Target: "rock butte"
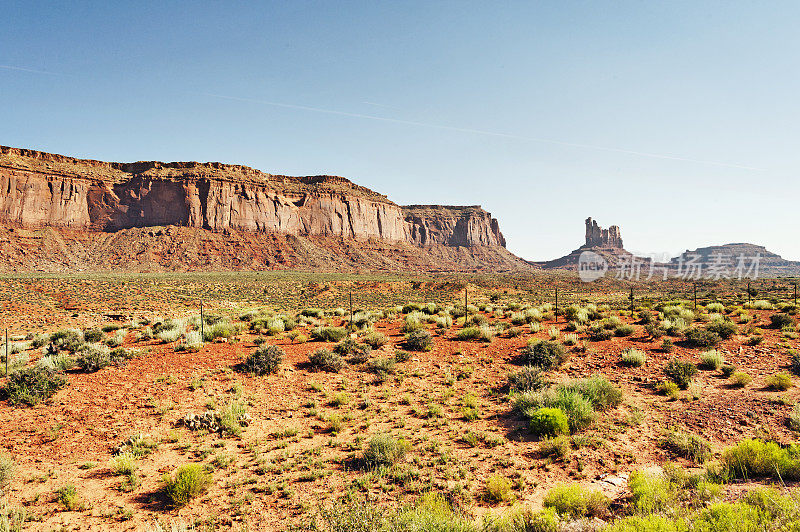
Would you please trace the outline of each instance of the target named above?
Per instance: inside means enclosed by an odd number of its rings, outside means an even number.
[[[38,269],[36,253],[42,254],[44,243],[17,242],[19,237],[69,240],[90,251],[102,241],[108,249],[109,233],[117,233],[115,246],[126,245],[126,234],[132,239],[169,237],[173,232],[141,233],[137,228],[173,226],[217,233],[206,240],[214,240],[216,247],[211,253],[244,253],[245,266],[227,263],[220,267],[251,268],[309,265],[298,251],[265,250],[257,258],[240,248],[227,250],[218,234],[237,235],[257,247],[270,235],[301,238],[308,246],[331,246],[324,239],[373,240],[404,251],[411,268],[438,270],[434,263],[440,259],[446,269],[490,269],[503,262],[505,270],[524,269],[529,265],[504,249],[506,243],[496,220],[479,206],[397,205],[385,196],[341,177],[328,175],[295,177],[269,174],[246,166],[217,163],[179,162],[155,162],[116,163],[75,158],[32,150],[0,146],[0,221],[4,226],[0,232],[0,251],[13,253],[15,243],[28,250],[30,260],[23,261],[4,256],[6,269]],[[117,264],[85,257],[79,261],[69,256],[54,259],[59,268],[112,268]],[[425,249],[429,257],[416,261],[406,246]],[[393,270],[399,266],[388,259],[385,267],[373,261],[363,267]],[[169,269],[181,269],[180,265],[155,257],[155,262]],[[131,265],[135,257],[118,257]],[[349,266],[359,267],[357,256]],[[239,233],[253,233],[261,236],[243,236]]]

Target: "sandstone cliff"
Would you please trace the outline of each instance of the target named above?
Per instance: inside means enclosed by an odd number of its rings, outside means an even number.
[[[154,162],[116,163],[79,159],[37,151],[0,146],[0,222],[9,228],[81,231],[91,234],[111,233],[137,228],[175,226],[226,234],[244,232],[282,235],[286,237],[328,237],[358,240],[375,240],[395,246],[469,248],[502,248],[506,245],[496,219],[478,206],[398,206],[385,196],[337,176],[313,176],[297,177],[268,174],[245,166],[216,163],[179,162],[171,163]],[[465,269],[479,268],[480,259],[463,264]],[[264,258],[259,264],[276,264],[281,262]],[[301,267],[301,253],[292,263]],[[9,242],[18,234],[10,231]],[[442,258],[452,253],[440,252]]]

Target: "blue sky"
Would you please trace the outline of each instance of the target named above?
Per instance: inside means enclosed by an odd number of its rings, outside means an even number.
[[[543,260],[563,255],[582,243],[584,218],[591,215],[602,225],[620,224],[627,249],[640,252],[679,252],[686,248],[737,241],[760,243],[790,259],[800,260],[798,229],[800,115],[800,2],[476,2],[464,0],[449,2],[99,2],[93,3],[5,2],[0,23],[0,143],[104,160],[199,160],[247,164],[274,174],[339,174],[386,194],[397,203],[480,204],[498,218],[510,250],[528,259]]]

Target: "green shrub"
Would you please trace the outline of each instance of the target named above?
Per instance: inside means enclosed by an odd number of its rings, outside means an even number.
[[[545,340],[538,340],[525,347],[522,351],[522,357],[525,365],[542,367],[541,368],[546,371],[559,366],[566,360],[567,354],[564,346],[556,342]]]
[[[470,341],[475,340],[489,342],[494,338],[494,332],[487,326],[483,325],[478,327],[467,327],[459,330],[456,334],[456,340],[463,341]]]
[[[372,331],[368,333],[363,337],[364,343],[368,345],[373,349],[378,349],[387,343],[387,338],[384,334],[376,331]]]
[[[576,484],[562,485],[552,488],[546,495],[543,502],[544,508],[552,508],[560,515],[573,518],[579,518],[588,516],[597,517],[602,517],[606,515],[611,501],[598,490],[587,490]]]
[[[184,339],[177,343],[173,349],[177,352],[197,352],[203,347],[203,337],[200,331],[190,331],[185,334]]]
[[[674,345],[673,341],[669,338],[664,338],[661,345],[661,350],[666,353],[671,353],[674,349]]]
[[[685,458],[689,459],[699,464],[703,463],[711,457],[711,447],[709,442],[700,436],[684,432],[674,431],[670,431],[664,440],[662,445],[676,455]]]
[[[170,501],[174,506],[179,507],[186,505],[190,500],[204,493],[207,489],[211,482],[211,477],[202,464],[187,464],[178,468],[173,475],[165,474],[162,478],[165,494]]]
[[[673,358],[665,367],[664,370],[665,375],[678,385],[679,388],[684,389],[688,388],[689,384],[694,376],[697,374],[697,369],[696,365],[688,361],[681,361]]]
[[[410,449],[411,445],[409,441],[401,438],[399,439],[389,434],[380,434],[371,438],[363,455],[363,461],[366,467],[374,469],[383,466],[390,466],[400,461],[407,453]]]
[[[623,351],[621,358],[622,364],[632,367],[641,367],[646,361],[646,354],[642,351],[634,348],[630,348]]]
[[[367,365],[367,370],[380,376],[384,376],[395,372],[395,364],[396,362],[394,358],[376,358],[369,361]]]
[[[550,387],[540,391],[531,391],[519,394],[515,398],[515,408],[529,419],[540,408],[558,408],[567,416],[570,432],[576,432],[589,426],[595,420],[595,413],[591,401],[580,393],[560,387]]]
[[[133,474],[137,467],[136,461],[138,457],[137,455],[129,451],[122,452],[113,457],[111,461],[111,469],[118,475],[129,475]]]
[[[326,349],[318,349],[309,356],[309,362],[312,369],[316,371],[320,370],[328,372],[337,373],[344,367],[344,362],[339,355]]]
[[[580,394],[591,402],[593,409],[603,411],[617,407],[622,401],[622,391],[607,380],[601,376],[593,376],[588,378],[579,379],[560,385],[560,389],[569,392],[575,392]]]
[[[645,330],[650,337],[655,340],[662,337],[667,332],[661,327],[655,323],[649,323],[645,326]]]
[[[83,509],[84,506],[80,498],[77,493],[76,486],[69,484],[58,488],[55,492],[57,500],[67,511],[75,511]]]
[[[77,358],[74,363],[82,370],[88,372],[94,372],[106,367],[116,362],[117,363],[125,361],[118,358],[112,358],[110,350],[107,347],[100,344],[85,344],[76,352]]]
[[[586,332],[589,340],[594,342],[598,342],[608,340],[612,338],[614,334],[613,331],[607,329],[599,324],[595,324],[587,328]]]
[[[371,352],[371,347],[363,344],[359,344],[354,340],[348,337],[344,339],[333,347],[333,352],[341,356],[350,356],[351,358],[350,362],[356,364],[363,363],[367,361]]]
[[[793,386],[791,376],[787,373],[782,372],[767,376],[765,381],[768,388],[772,390],[781,391],[787,390]]]
[[[614,330],[614,335],[618,337],[626,337],[632,335],[636,329],[632,325],[626,324],[617,326]]]
[[[332,342],[338,342],[347,336],[347,330],[341,327],[317,327],[312,329],[310,333],[312,339],[317,341]]]
[[[716,320],[706,326],[706,330],[717,335],[722,339],[728,339],[738,333],[738,329],[734,323],[726,318],[722,320]]]
[[[737,445],[723,451],[720,461],[724,477],[732,479],[747,479],[770,478],[780,481],[800,479],[800,458],[798,448],[793,445],[787,448],[782,447],[776,443],[753,439],[741,440]]]
[[[484,494],[484,499],[490,502],[495,503],[508,502],[514,500],[515,496],[512,490],[512,482],[501,475],[495,474],[487,479]]]
[[[97,328],[90,328],[83,331],[84,340],[87,342],[93,343],[102,341],[105,337],[104,332]]]
[[[508,374],[509,386],[512,392],[525,392],[533,390],[539,390],[543,388],[548,384],[544,377],[542,369],[537,366],[525,366],[518,371]]]
[[[744,388],[752,382],[752,377],[749,375],[741,371],[736,371],[731,375],[730,380],[733,386],[740,388]]]
[[[565,435],[560,435],[555,437],[543,439],[539,447],[539,454],[544,457],[549,457],[561,460],[568,458],[572,450],[571,439]]]
[[[394,358],[396,362],[400,363],[408,361],[411,357],[411,354],[405,351],[401,350],[395,350],[394,354]]]
[[[424,329],[417,329],[405,335],[405,345],[409,350],[416,351],[429,351],[432,346],[432,338],[430,332]]]
[[[249,355],[242,364],[242,369],[246,372],[256,375],[260,375],[273,374],[277,372],[285,357],[285,353],[279,346],[263,344]]]
[[[734,365],[729,364],[725,364],[721,366],[720,370],[722,374],[725,378],[730,378],[736,370],[738,368]]]
[[[673,399],[679,398],[680,394],[678,385],[671,381],[666,381],[661,383],[658,387],[658,391],[662,394],[667,396]]]
[[[701,354],[700,358],[701,362],[701,366],[705,369],[712,370],[717,370],[723,365],[724,361],[722,354],[715,350],[710,350]]]
[[[770,317],[772,327],[777,329],[781,329],[785,327],[794,327],[795,323],[793,318],[789,314],[783,313],[778,313],[771,316]]]
[[[75,329],[63,329],[51,334],[49,338],[49,342],[58,348],[72,352],[77,351],[84,343],[83,332]]]
[[[663,474],[638,471],[631,472],[628,482],[628,486],[631,493],[631,499],[632,505],[637,513],[645,515],[664,511],[673,506],[675,501],[675,493],[667,477]]]
[[[530,416],[529,422],[529,426],[532,432],[538,436],[556,436],[564,434],[569,434],[569,426],[567,417],[561,409],[555,408],[542,407],[533,412]]]
[[[787,422],[788,426],[793,430],[800,433],[800,403],[796,403],[793,407],[788,417]]]
[[[692,347],[699,348],[710,348],[716,346],[721,341],[721,337],[717,333],[707,329],[693,327],[685,330],[684,334],[687,344]]]
[[[14,461],[9,457],[5,455],[0,454],[0,489],[5,488],[12,480],[14,475],[15,465]]]
[[[37,366],[35,367],[22,369],[9,375],[4,390],[4,394],[12,405],[23,404],[32,406],[48,399],[68,383],[63,376],[48,368]]]

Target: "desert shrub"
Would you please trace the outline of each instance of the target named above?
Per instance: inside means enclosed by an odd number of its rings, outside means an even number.
[[[628,486],[631,493],[631,503],[636,512],[640,514],[646,515],[663,511],[674,505],[676,496],[674,488],[671,484],[667,476],[661,473],[638,471],[633,471],[630,476],[628,482]]]
[[[161,478],[164,485],[164,492],[167,497],[174,506],[179,507],[186,505],[192,499],[204,493],[207,489],[211,482],[211,477],[202,464],[187,464],[179,467],[173,475],[166,474]]]
[[[510,390],[514,392],[525,392],[533,390],[539,390],[547,386],[547,382],[544,377],[542,368],[535,366],[525,366],[518,371],[509,374],[508,377]]]
[[[515,497],[512,487],[512,482],[508,479],[496,473],[487,479],[484,494],[484,499],[490,502],[495,503],[507,502],[512,501]]]
[[[563,344],[567,346],[572,346],[577,345],[579,341],[578,336],[578,335],[573,333],[571,334],[565,334],[563,340]]]
[[[200,331],[191,331],[185,334],[185,338],[176,344],[174,350],[177,352],[197,352],[203,347],[203,338]]]
[[[466,341],[477,340],[486,342],[490,342],[494,336],[494,332],[487,326],[482,326],[476,327],[467,327],[459,330],[456,334],[456,339],[460,341]]]
[[[596,342],[608,340],[613,337],[613,331],[605,328],[599,324],[594,324],[586,329],[586,333],[589,340]]]
[[[664,381],[658,385],[657,390],[658,392],[671,398],[676,399],[680,396],[679,391],[678,385],[671,381]]]
[[[729,364],[725,364],[721,366],[720,370],[722,374],[725,378],[730,378],[736,370],[738,368],[734,365]]]
[[[19,370],[10,374],[5,385],[4,394],[12,405],[23,404],[32,406],[48,399],[67,384],[66,378],[48,368],[38,367],[32,367]]]
[[[347,330],[341,327],[317,327],[312,329],[310,333],[312,339],[316,341],[333,342],[338,342],[347,336]]]
[[[721,340],[720,336],[717,333],[707,329],[693,327],[685,330],[684,334],[687,344],[692,347],[699,348],[711,348],[718,344]]]
[[[13,460],[9,457],[0,453],[0,489],[5,488],[10,483],[13,478],[15,469],[15,464]]]
[[[701,354],[700,358],[701,362],[701,366],[705,369],[712,370],[717,370],[723,365],[724,361],[722,354],[715,350],[710,350]]]
[[[451,328],[453,324],[453,320],[451,316],[447,315],[438,315],[433,317],[433,321],[438,329],[447,329]]]
[[[242,369],[246,372],[258,375],[263,375],[276,373],[285,357],[285,353],[279,346],[263,344],[247,357],[242,364]]]
[[[588,516],[601,517],[607,513],[611,501],[598,490],[588,490],[576,484],[571,485],[562,485],[552,488],[546,495],[543,502],[544,508],[553,508],[559,515],[574,518],[579,518]]]
[[[363,454],[363,461],[366,467],[371,468],[377,468],[383,466],[390,466],[400,461],[407,453],[410,449],[411,445],[409,441],[401,438],[396,438],[390,434],[380,434],[371,438],[366,449]]]
[[[125,342],[126,332],[124,329],[119,329],[110,337],[105,340],[106,345],[113,348],[121,346]]]
[[[529,324],[530,333],[535,334],[541,331],[541,323],[539,322],[534,321]]]
[[[781,391],[787,390],[793,386],[791,377],[788,373],[782,372],[767,376],[765,381],[768,388],[772,390]]]
[[[771,315],[770,318],[772,327],[777,329],[781,329],[785,327],[794,327],[794,320],[789,314],[785,313],[779,313]]]
[[[565,435],[560,435],[555,437],[542,439],[538,450],[540,455],[544,457],[549,457],[561,460],[568,458],[572,451],[571,438]]]
[[[651,338],[656,339],[660,338],[664,335],[666,331],[661,327],[657,324],[653,323],[648,323],[645,327],[645,331]]]
[[[394,358],[396,362],[400,363],[408,361],[411,357],[411,354],[405,351],[401,350],[395,350],[394,354]]]
[[[787,419],[787,423],[790,428],[795,431],[800,431],[800,403],[796,403],[793,407]]]
[[[118,475],[129,475],[133,474],[137,467],[136,461],[138,457],[132,452],[127,451],[118,454],[111,459],[111,469]]]
[[[309,362],[312,369],[316,371],[320,370],[323,371],[337,373],[344,367],[344,362],[341,356],[327,349],[318,349],[309,356]]]
[[[634,348],[630,348],[623,351],[621,358],[622,363],[627,366],[634,367],[640,367],[645,364],[646,358],[646,354],[642,351]]]
[[[35,334],[31,342],[31,347],[38,348],[42,347],[50,341],[50,335],[46,334]]]
[[[713,302],[706,305],[706,309],[708,312],[717,313],[724,313],[725,311],[725,306],[721,303],[717,302]]]
[[[183,335],[179,327],[175,327],[168,329],[163,329],[156,334],[156,338],[157,338],[164,343],[171,343],[176,341]]]
[[[362,361],[366,361],[371,350],[369,346],[359,344],[353,339],[348,337],[337,343],[333,348],[333,352],[341,356],[354,356]]]
[[[68,511],[75,511],[83,508],[83,504],[78,494],[75,485],[70,484],[59,487],[55,492],[57,501]]]
[[[736,387],[741,388],[745,387],[752,382],[752,377],[748,374],[741,371],[735,371],[730,378],[731,384]]]
[[[364,343],[368,345],[373,349],[378,349],[387,343],[387,338],[384,334],[376,331],[372,331],[368,333],[363,337]]]
[[[626,337],[632,335],[636,329],[632,325],[626,324],[622,325],[618,326],[614,329],[614,335],[620,337]]]
[[[324,310],[317,308],[309,308],[307,309],[302,309],[299,314],[302,316],[314,318],[322,318],[324,315]]]
[[[141,330],[137,332],[136,341],[145,341],[152,340],[154,336],[153,329],[150,327],[146,327]]]
[[[613,330],[622,325],[623,324],[620,318],[616,316],[611,316],[603,319],[600,323],[602,327],[609,330]]]
[[[706,330],[716,334],[722,339],[729,339],[738,332],[737,326],[731,321],[727,319],[723,319],[721,320],[715,320],[706,326]]]
[[[540,391],[530,391],[516,395],[514,399],[515,408],[529,419],[540,408],[558,408],[567,416],[570,432],[576,432],[589,426],[595,420],[595,413],[591,401],[580,393],[559,386],[546,388]]]
[[[566,360],[567,356],[564,346],[556,342],[545,340],[534,341],[534,342],[523,348],[522,353],[523,362],[527,365],[540,367],[545,371],[559,366]]]
[[[51,334],[49,338],[49,342],[58,348],[72,352],[74,352],[80,348],[84,343],[83,332],[76,329],[62,329]]]
[[[395,364],[396,362],[394,358],[376,358],[369,361],[367,365],[367,370],[380,376],[384,376],[395,372]]]
[[[418,311],[413,311],[405,316],[403,324],[401,328],[401,332],[405,333],[409,333],[423,328],[423,323],[428,317],[422,313]]]
[[[431,349],[432,343],[432,339],[431,335],[427,330],[421,329],[417,329],[405,335],[405,344],[407,348],[413,351],[427,351]]]
[[[731,479],[744,479],[771,478],[782,481],[800,479],[800,453],[794,445],[787,448],[782,447],[774,442],[767,442],[755,439],[746,439],[723,451],[720,461],[723,477]]]
[[[556,436],[564,434],[569,434],[569,426],[567,417],[561,409],[555,408],[542,407],[533,412],[530,416],[529,422],[529,426],[532,432],[538,436]]]
[[[75,360],[67,354],[63,353],[59,353],[57,354],[44,356],[38,360],[36,366],[55,372],[63,372],[73,368],[75,365]]]
[[[603,377],[599,376],[593,376],[588,378],[579,379],[560,385],[559,389],[570,393],[574,392],[580,394],[591,402],[592,407],[596,410],[604,411],[612,408],[616,408],[622,401],[622,391]]]
[[[670,353],[672,352],[674,348],[674,344],[672,340],[668,338],[664,338],[661,345],[661,350],[666,353]]]
[[[83,331],[84,340],[87,342],[93,343],[102,341],[105,337],[104,332],[97,328],[90,328]]]
[[[689,433],[677,431],[669,431],[661,445],[676,455],[693,461],[698,464],[702,464],[711,457],[711,447],[709,442],[702,437]]]
[[[86,372],[94,372],[113,364],[119,364],[124,362],[125,358],[117,356],[112,357],[111,352],[107,347],[100,344],[85,344],[76,354],[75,366]]]
[[[679,388],[684,389],[688,388],[689,384],[694,376],[697,374],[697,369],[696,365],[688,361],[682,361],[675,359],[671,359],[663,370],[666,376],[672,380]]]

